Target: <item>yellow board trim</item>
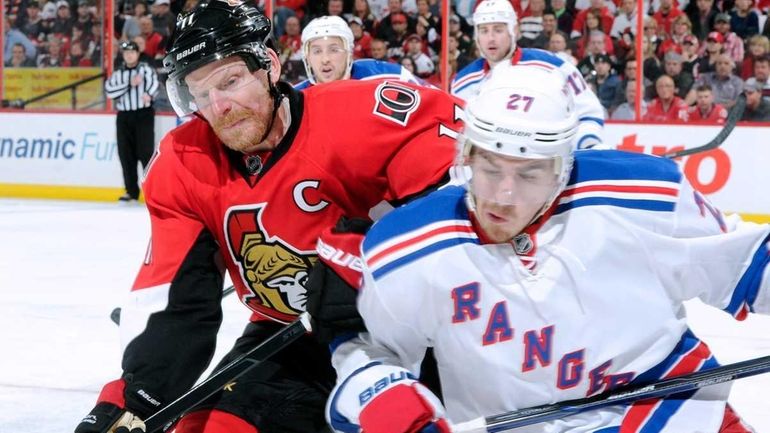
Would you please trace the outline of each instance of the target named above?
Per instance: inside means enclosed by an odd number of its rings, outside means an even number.
[[[0,184],[0,197],[11,198],[23,198],[46,199],[69,200],[98,201],[114,202],[126,192],[123,188],[66,186],[52,185],[22,184]],[[140,197],[140,201],[143,201],[143,197]]]

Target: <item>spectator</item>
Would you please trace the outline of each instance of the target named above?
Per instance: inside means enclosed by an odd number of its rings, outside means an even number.
[[[42,68],[53,67],[61,67],[64,59],[64,54],[62,50],[62,42],[61,38],[54,34],[48,36],[47,48],[47,52],[38,56],[37,65]]]
[[[699,42],[695,35],[690,34],[685,36],[682,41],[682,48],[683,70],[694,76],[695,74],[695,67],[698,62],[699,58],[698,56]]]
[[[717,31],[709,33],[709,34],[706,40],[705,49],[695,66],[695,75],[698,76],[704,73],[713,72],[715,69],[715,64],[717,57],[724,53],[723,43],[725,38]]]
[[[666,75],[661,75],[655,83],[657,97],[653,99],[647,107],[647,111],[643,116],[642,120],[649,122],[681,122],[680,111],[687,108],[685,102],[675,94],[675,85],[673,79]]]
[[[93,66],[91,61],[90,56],[87,56],[83,47],[83,41],[71,41],[69,48],[69,52],[62,63],[62,67],[89,67]]]
[[[754,74],[753,78],[756,78],[757,83],[761,85],[762,96],[765,98],[770,98],[770,56],[767,55],[762,57],[755,59],[754,64]]]
[[[432,13],[430,9],[430,5],[428,0],[417,0],[416,4],[418,13],[417,12],[418,22],[422,17],[425,21],[426,30],[430,31],[432,28],[435,32],[439,32],[441,28],[441,20],[439,16]]]
[[[723,47],[726,52],[736,64],[740,64],[742,62],[744,55],[744,42],[738,35],[730,30],[730,16],[726,13],[721,13],[716,15],[715,20],[715,30],[722,35],[723,43]]]
[[[609,108],[609,112],[614,112],[621,104],[628,101],[626,98],[626,92],[628,81],[636,81],[637,63],[633,58],[626,61],[623,72],[621,82],[618,87]]]
[[[390,20],[391,30],[386,33],[390,36],[387,40],[388,50],[388,56],[392,61],[396,61],[404,55],[403,45],[404,46],[408,28],[409,28],[408,19],[406,15],[402,13],[388,14]]]
[[[45,41],[46,31],[47,33],[40,11],[39,3],[33,0],[28,3],[25,13],[25,18],[19,27],[19,29],[34,45]]]
[[[543,15],[546,5],[545,0],[530,0],[528,10],[523,15],[519,17],[519,22],[518,29],[521,36],[518,42],[522,47],[533,47],[532,42],[543,32]]]
[[[566,33],[557,30],[550,38],[548,46],[548,50],[574,66],[578,63],[577,59],[572,54],[568,44],[568,37]]]
[[[708,34],[714,27],[715,18],[718,12],[714,5],[714,0],[696,0],[695,4],[696,8],[689,8],[688,16],[692,24],[692,33],[697,37],[699,41],[705,40]]]
[[[170,10],[169,0],[155,0],[151,7],[152,19],[154,31],[159,33],[164,38],[168,38],[172,33],[175,26],[175,16]]]
[[[682,114],[682,118],[688,123],[709,124],[724,124],[728,113],[726,107],[714,102],[714,97],[711,86],[707,84],[701,84],[696,89],[696,104],[686,108]]]
[[[327,3],[326,14],[324,15],[331,16],[338,16],[342,17],[344,5],[342,0],[328,0]]]
[[[652,52],[656,54],[658,46],[662,43],[662,39],[659,34],[657,21],[655,21],[652,17],[646,16],[644,19],[643,28],[645,37],[646,37],[651,45]]]
[[[390,48],[393,48],[389,41],[400,39],[405,35],[414,31],[414,22],[402,11],[401,0],[388,0],[389,13],[380,22],[377,28],[377,37],[388,42]]]
[[[279,57],[283,65],[288,61],[302,61],[302,48],[300,19],[296,16],[291,16],[286,19],[284,27],[284,34],[279,37]]]
[[[460,51],[466,53],[470,53],[473,46],[473,41],[467,32],[463,31],[461,20],[459,16],[454,14],[450,17],[449,24],[449,31],[450,35],[454,35],[458,42]]]
[[[557,29],[567,35],[571,33],[573,27],[574,21],[574,16],[571,11],[567,8],[566,4],[566,0],[551,0],[551,8],[554,12],[557,19]]]
[[[406,38],[406,51],[405,56],[411,57],[413,59],[416,66],[416,74],[421,78],[426,78],[435,72],[435,65],[429,56],[424,53],[423,41],[418,35],[412,34]]]
[[[348,22],[354,37],[353,56],[354,59],[369,58],[371,55],[371,48],[370,48],[372,37],[365,29],[362,20],[356,16],[352,16]]]
[[[431,28],[427,19],[423,17],[418,17],[416,21],[415,30],[415,34],[419,35],[424,41],[426,48],[426,53],[433,59],[438,59],[438,54],[441,50],[441,42],[439,33],[440,29]]]
[[[522,38],[516,43],[520,46],[543,49],[547,49],[552,35],[558,30],[557,25],[557,20],[553,10],[548,9],[543,12],[542,19],[542,30],[535,39],[529,40]],[[521,44],[527,44],[526,46]]]
[[[766,56],[770,53],[770,39],[763,35],[755,35],[748,39],[748,50],[743,62],[742,63],[740,77],[745,80],[752,76],[754,72],[754,64],[756,59]]]
[[[92,33],[91,29],[93,25],[93,16],[90,9],[90,5],[88,0],[78,0],[77,7],[76,17],[73,23],[81,25],[85,34],[90,36]]]
[[[766,122],[770,121],[770,99],[762,97],[762,93],[763,87],[761,83],[758,83],[756,79],[752,77],[745,81],[744,88],[744,92],[746,96],[746,108],[741,120],[759,122]]]
[[[378,39],[373,39],[370,45],[371,51],[371,58],[382,61],[389,61],[387,45],[385,41]]]
[[[649,39],[646,35],[642,41],[643,51],[643,71],[644,77],[651,84],[656,82],[659,76],[663,74],[662,66],[660,60],[655,56],[654,45],[650,43]]]
[[[571,35],[572,38],[576,38],[585,34],[585,22],[589,13],[593,12],[598,18],[600,22],[600,26],[602,31],[607,34],[611,31],[614,18],[613,18],[612,14],[605,5],[603,0],[590,0],[591,7],[583,10],[578,13],[574,20]]]
[[[585,56],[583,56],[581,61],[577,64],[577,68],[586,79],[595,72],[595,67],[594,63],[597,56],[601,54],[607,54],[606,50],[605,39],[606,36],[602,31],[596,30],[590,33]]]
[[[70,45],[75,44],[80,44],[83,51],[83,56],[88,57],[90,63],[90,58],[94,52],[96,43],[93,39],[91,32],[86,32],[85,29],[86,25],[79,22],[75,22],[72,28],[72,32],[70,40]],[[90,29],[94,29],[92,25]]]
[[[356,17],[360,19],[363,25],[365,31],[369,33],[370,35],[374,35],[376,27],[377,21],[373,13],[367,0],[355,0],[353,6],[352,17]]]
[[[25,48],[23,44],[16,42],[12,47],[12,55],[5,60],[4,65],[6,67],[35,67],[36,65],[34,61],[26,56],[26,52]]]
[[[658,29],[658,36],[664,38],[669,37],[672,32],[672,26],[675,19],[683,14],[683,12],[673,6],[673,0],[660,0],[660,7],[653,15],[653,19],[656,21]]]
[[[737,76],[733,74],[734,64],[731,58],[725,54],[723,54],[717,57],[715,64],[715,71],[702,74],[698,78],[696,86],[709,85],[712,89],[715,102],[724,106],[729,109],[734,105],[743,88],[743,81]]]
[[[685,37],[691,34],[691,23],[689,19],[686,15],[680,15],[673,21],[672,32],[669,36],[662,41],[658,48],[657,52],[659,57],[663,57],[668,52],[672,50],[681,54],[683,49],[682,47],[682,43]]]
[[[459,45],[456,37],[450,34],[448,39],[449,43],[448,46],[449,60],[455,62],[456,70],[461,70],[473,61],[474,59],[459,50]]]
[[[620,7],[617,15],[614,19],[610,35],[613,39],[619,39],[625,31],[629,31],[632,35],[636,35],[637,28],[636,23],[636,0],[621,0]]]
[[[625,81],[624,92],[624,97],[625,101],[618,105],[612,112],[610,119],[615,120],[635,120],[636,118],[635,114],[636,92],[636,81],[632,79]],[[643,105],[644,101],[642,101]]]
[[[403,57],[402,57],[399,63],[407,70],[413,74],[417,75],[417,69],[416,64],[413,58],[407,55]]]
[[[611,58],[606,54],[601,54],[596,57],[594,64],[595,68],[595,73],[587,81],[598,97],[600,102],[605,109],[609,110],[616,93],[620,89],[621,81],[620,77],[613,71]]]
[[[71,30],[74,20],[71,14],[70,5],[67,0],[59,0],[56,2],[57,14],[52,27],[51,32],[60,36],[61,37],[65,37],[71,34]]]
[[[158,61],[156,62],[151,62],[151,65],[156,66],[161,62],[166,53],[165,48],[165,38],[155,30],[154,22],[151,17],[145,16],[139,19],[141,35],[145,40],[147,42],[143,51],[148,57]]]
[[[695,91],[693,89],[694,79],[692,74],[683,70],[683,59],[681,55],[674,51],[668,51],[664,57],[664,72],[674,80],[677,95],[684,100],[687,105],[691,105],[696,99]]]
[[[154,116],[153,101],[157,94],[159,81],[154,68],[139,61],[139,47],[132,41],[121,43],[121,52],[123,59],[123,66],[115,70],[105,83],[106,96],[115,101],[118,112],[116,119],[117,143],[126,191],[118,200],[122,202],[137,201],[140,191],[137,170],[139,162],[146,171],[154,149]]]
[[[303,19],[306,0],[276,0],[274,4],[273,18],[274,34],[274,38],[279,38],[284,35],[285,31],[286,21],[291,17],[295,17],[300,20]]]
[[[142,33],[140,28],[139,21],[142,18],[148,16],[147,6],[145,2],[141,0],[138,0],[133,6],[131,15],[127,16],[125,19],[121,40],[125,41],[129,41]]]
[[[16,44],[21,44],[24,48],[28,59],[35,59],[37,52],[37,50],[35,46],[25,34],[16,28],[12,27],[10,17],[6,15],[4,21],[3,32],[4,30],[4,38],[3,59],[9,59],[12,57],[13,47]]]
[[[746,39],[759,33],[759,18],[756,12],[751,9],[752,7],[753,0],[735,0],[735,9],[730,12],[730,27],[741,39]]]

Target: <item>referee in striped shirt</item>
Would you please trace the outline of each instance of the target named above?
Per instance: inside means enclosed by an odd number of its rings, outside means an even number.
[[[154,152],[154,109],[152,105],[159,86],[157,73],[151,65],[139,61],[140,51],[136,42],[128,41],[121,44],[121,52],[124,62],[122,66],[114,71],[105,84],[106,96],[115,101],[117,111],[117,139],[118,153],[122,168],[126,192],[118,201],[125,202],[136,201],[140,194],[137,171],[137,163],[140,162],[145,170]]]

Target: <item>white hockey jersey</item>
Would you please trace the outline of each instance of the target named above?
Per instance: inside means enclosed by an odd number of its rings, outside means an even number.
[[[340,378],[329,405],[331,425],[340,431],[357,420],[343,416],[343,405],[355,405],[361,387],[373,386],[356,380],[368,366],[385,365],[404,367],[417,375],[426,348],[433,346],[440,373],[444,401],[452,423],[524,408],[590,396],[627,383],[643,383],[718,366],[708,347],[688,329],[683,301],[696,297],[741,319],[749,312],[770,313],[768,226],[723,219],[722,214],[690,186],[674,162],[653,156],[615,151],[578,151],[569,184],[543,219],[512,243],[486,245],[476,232],[468,212],[462,187],[449,186],[388,214],[373,226],[363,243],[364,285],[359,298],[359,309],[371,334],[350,340],[337,347],[333,359]],[[599,410],[515,430],[522,432],[698,432],[717,433],[722,421],[730,385],[724,384],[666,398]]]
[[[392,63],[371,59],[360,59],[353,61],[352,65],[350,79],[357,80],[376,80],[385,79],[415,83],[415,84],[426,85],[424,81],[418,78],[408,70],[399,64]],[[294,89],[303,90],[313,85],[310,81],[306,79],[294,85]]]
[[[560,86],[566,85],[573,94],[576,108],[580,123],[576,141],[576,148],[581,149],[590,144],[603,143],[604,110],[597,97],[587,84],[578,70],[571,64],[549,52],[539,49],[518,47],[509,62],[514,67],[531,68],[552,73],[555,81]],[[479,58],[458,72],[451,84],[451,93],[460,98],[467,101],[478,95],[480,88],[491,72],[489,64],[484,58]]]

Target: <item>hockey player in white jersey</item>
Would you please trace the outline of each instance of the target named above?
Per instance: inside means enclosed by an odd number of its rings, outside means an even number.
[[[482,84],[497,65],[507,65],[533,70],[541,70],[550,72],[550,79],[557,87],[566,83],[574,98],[579,122],[578,135],[574,143],[577,148],[601,147],[603,141],[604,109],[596,96],[587,85],[579,71],[571,64],[545,50],[516,47],[516,33],[517,19],[515,11],[508,0],[485,0],[478,5],[473,15],[474,31],[474,39],[482,56],[458,72],[451,85],[451,93],[467,101],[478,94]]]
[[[742,320],[748,312],[770,313],[769,226],[729,220],[692,188],[674,161],[653,156],[609,150],[572,150],[579,123],[567,91],[543,85],[541,77],[514,67],[467,105],[464,132],[460,137],[459,172],[470,173],[463,186],[449,186],[391,212],[371,228],[363,242],[364,280],[357,304],[369,332],[337,341],[333,358],[339,379],[327,406],[327,417],[335,431],[377,433],[447,432],[449,424],[524,408],[590,396],[630,383],[641,384],[718,366],[708,347],[688,328],[683,302],[695,297]],[[734,433],[751,431],[726,403],[730,384],[721,384],[682,394],[598,410],[521,428],[517,432],[589,432]],[[427,347],[435,349],[445,406],[414,378]]]
[[[302,57],[308,79],[296,84],[295,88],[301,90],[313,85],[346,79],[387,79],[425,84],[401,65],[370,59],[353,60],[354,35],[346,22],[338,16],[323,16],[313,20],[304,28],[301,36],[302,50]]]

